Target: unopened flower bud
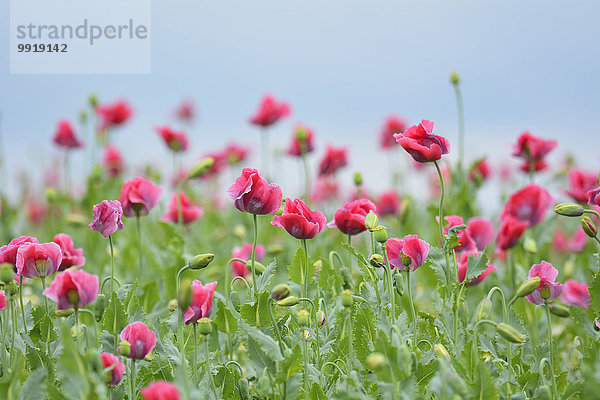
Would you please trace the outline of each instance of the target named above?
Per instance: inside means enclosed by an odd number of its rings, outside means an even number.
[[[555,205],[554,209],[555,213],[563,216],[574,217],[582,216],[584,213],[584,209],[581,205],[574,203],[560,203]]]
[[[481,301],[478,306],[475,314],[476,316],[476,321],[478,322],[484,319],[487,319],[490,314],[491,314],[492,308],[492,304],[491,300],[487,297],[484,297]]]
[[[349,290],[344,290],[341,294],[341,301],[342,305],[346,308],[351,308],[354,303],[353,293]]]
[[[193,292],[192,281],[189,279],[183,279],[180,283],[178,297],[178,306],[182,313],[190,306],[193,299]]]
[[[532,254],[536,254],[538,249],[537,250],[537,245],[535,240],[534,239],[530,237],[526,237],[523,243],[523,247],[525,251]]]
[[[458,72],[454,71],[450,73],[450,80],[453,85],[458,85],[460,82],[460,78]]]
[[[247,232],[246,226],[239,224],[235,226],[234,225],[233,233],[235,237],[239,239],[243,239],[245,236]]]
[[[298,320],[298,324],[301,326],[308,326],[310,322],[310,316],[309,312],[305,309],[300,309],[297,316]]]
[[[211,157],[206,157],[197,163],[189,170],[188,177],[190,179],[198,178],[204,175],[214,166],[215,160]]]
[[[503,323],[497,323],[496,328],[497,332],[504,338],[511,342],[516,343],[523,343],[525,340],[522,334],[518,330],[511,326],[507,324]]]
[[[73,314],[74,312],[75,311],[71,308],[72,309],[59,310],[55,310],[55,315],[58,317],[67,317]]]
[[[305,329],[303,333],[304,335],[304,340],[309,340],[311,335],[310,336],[310,331],[306,330]]]
[[[150,362],[154,360],[154,357],[152,353],[151,352],[147,354],[144,358],[144,360]]]
[[[83,329],[77,324],[71,327],[71,336],[73,340],[77,340],[79,337],[83,335]]]
[[[206,253],[204,254],[200,254],[195,256],[188,260],[188,264],[189,268],[193,270],[197,270],[202,269],[208,266],[214,259],[214,254],[210,253]]]
[[[98,322],[101,320],[103,315],[105,311],[106,303],[106,297],[103,293],[99,293],[97,298],[94,304],[94,313],[95,317]]]
[[[299,298],[295,296],[289,296],[281,300],[277,301],[277,305],[280,306],[285,307],[289,307],[297,305],[299,302]]]
[[[57,192],[55,188],[53,187],[48,187],[45,191],[45,196],[48,202],[51,203],[55,200],[57,199]]]
[[[320,310],[320,311],[317,312],[316,317],[319,328],[320,327],[324,326],[326,322],[326,316],[324,312]]]
[[[98,103],[98,98],[96,94],[95,93],[91,93],[88,98],[88,102],[91,107],[92,108],[96,108],[96,107]]]
[[[208,318],[202,318],[197,321],[198,326],[198,332],[204,336],[209,335],[212,331],[212,321]]]
[[[404,266],[408,266],[411,264],[412,260],[410,257],[403,253],[401,253],[400,256],[400,260],[402,265]]]
[[[568,307],[562,304],[557,303],[553,303],[550,307],[550,312],[555,315],[562,318],[567,318],[571,316],[570,311]]]
[[[255,260],[254,266],[256,274],[261,275],[266,269],[266,267],[261,263]],[[246,262],[246,268],[249,270],[251,270],[252,266],[252,264],[251,260],[250,260]]]
[[[443,358],[447,360],[445,361],[450,361],[451,359],[450,355],[448,351],[444,345],[440,343],[438,343],[434,345],[434,352],[436,356],[438,359]]]
[[[385,261],[382,255],[375,253],[377,254],[372,254],[369,259],[369,263],[374,267],[378,268],[382,268],[385,267]]]
[[[380,229],[376,230],[374,236],[376,241],[380,243],[384,243],[388,240],[389,236],[388,237],[387,229],[383,228],[385,229]]]
[[[376,215],[371,209],[367,215],[366,214],[365,221],[365,226],[368,230],[372,232],[376,230],[376,229],[379,225],[379,223],[377,215]]]
[[[353,177],[354,183],[357,186],[361,186],[363,182],[363,178],[361,173],[359,172],[355,172]]]
[[[171,299],[168,304],[168,309],[172,311],[177,309],[177,300],[175,299]]]
[[[581,218],[581,224],[582,228],[587,235],[592,238],[595,238],[597,234],[597,229],[594,223],[590,217],[586,215]]]
[[[121,341],[119,345],[119,349],[118,349],[120,354],[126,357],[129,356],[129,355],[131,351],[131,346],[130,342],[129,342],[125,340]]]
[[[8,263],[2,263],[0,266],[0,281],[5,284],[8,284],[14,281],[15,273],[12,264]]]
[[[395,289],[399,296],[403,296],[403,290],[404,284],[402,274],[398,273],[394,273],[394,285]]]
[[[303,142],[306,141],[308,136],[306,131],[303,126],[299,126],[296,130],[295,134],[296,138],[299,142]]]
[[[540,281],[541,283],[541,279],[538,275],[534,277],[530,278],[521,283],[521,284],[518,288],[515,295],[517,297],[524,297],[530,294],[539,287]]]
[[[275,286],[274,286],[272,290],[270,295],[272,299],[276,300],[276,301],[284,299],[289,296],[290,292],[290,287],[286,284],[279,284]]]
[[[366,361],[368,368],[372,371],[376,371],[380,369],[385,366],[386,362],[386,360],[385,356],[381,353],[373,353],[368,356],[367,355]]]
[[[600,321],[596,320],[595,319],[593,327],[595,331],[600,331]]]

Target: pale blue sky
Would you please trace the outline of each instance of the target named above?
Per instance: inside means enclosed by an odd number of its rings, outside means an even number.
[[[316,130],[321,155],[326,143],[350,143],[352,165],[347,174],[359,168],[374,179],[379,171],[367,161],[377,157],[376,136],[384,116],[394,111],[414,122],[426,117],[435,121],[438,132],[445,135],[456,145],[456,120],[454,96],[448,80],[449,71],[458,70],[462,76],[467,122],[467,136],[474,159],[486,152],[496,158],[509,158],[510,145],[525,128],[538,135],[558,139],[561,150],[577,151],[587,158],[584,164],[597,168],[600,163],[598,139],[600,116],[600,2],[594,1],[325,1],[152,1],[152,71],[151,75],[39,76],[10,75],[8,65],[8,1],[1,2],[0,105],[2,132],[11,173],[24,166],[48,161],[55,152],[50,143],[56,121],[63,117],[75,118],[90,92],[96,92],[101,99],[128,98],[135,107],[135,119],[116,135],[116,145],[131,152],[130,157],[138,161],[163,156],[165,168],[171,163],[152,127],[169,121],[173,108],[183,96],[195,98],[200,114],[200,122],[193,133],[191,159],[231,141],[256,142],[259,134],[246,122],[265,90],[293,103],[293,117],[272,131],[274,145],[287,145],[293,124],[300,120]],[[291,161],[285,168],[291,170],[296,166]],[[294,181],[298,174],[290,171]]]

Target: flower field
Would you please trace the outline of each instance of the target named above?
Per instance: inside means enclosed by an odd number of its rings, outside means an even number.
[[[272,127],[294,117],[292,104],[266,94],[248,119],[255,145],[248,148],[236,142],[184,165],[181,158],[195,139],[189,130],[198,115],[193,102],[185,101],[176,110],[176,122],[156,128],[148,137],[163,142],[165,155],[173,158],[173,169],[133,168],[128,163],[129,151],[115,147],[113,138],[136,115],[128,101],[105,102],[92,95],[78,121],[59,120],[49,141],[65,156],[57,178],[48,182],[43,193],[31,193],[24,184],[20,194],[1,198],[0,299],[0,399],[242,399],[600,399],[600,257],[599,253],[600,193],[598,171],[578,168],[576,159],[559,166],[549,162],[548,155],[561,150],[558,142],[524,131],[505,155],[518,161],[519,167],[496,166],[482,154],[467,154],[459,75],[449,77],[457,99],[459,141],[453,143],[428,119],[412,122],[390,115],[369,140],[392,160],[404,160],[405,168],[391,162],[392,186],[385,179],[367,184],[357,171],[351,183],[340,179],[340,172],[348,168],[350,155],[344,143],[326,146],[316,130],[296,123],[284,156],[297,159],[303,183],[297,192],[285,193],[274,179],[274,155],[269,141]],[[77,165],[68,164],[71,153],[86,150],[94,163],[81,182],[70,177]],[[498,196],[493,212],[483,212],[479,198],[492,192]],[[405,183],[410,176],[422,182],[418,190]],[[85,141],[81,131],[93,132],[92,140]]]

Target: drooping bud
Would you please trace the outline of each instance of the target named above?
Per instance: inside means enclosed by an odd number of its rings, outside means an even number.
[[[398,296],[403,296],[403,290],[404,284],[402,274],[398,273],[394,273],[394,284],[396,292],[400,295]]]
[[[353,292],[347,289],[341,293],[341,301],[342,305],[346,308],[351,308],[354,303]]]
[[[478,322],[484,319],[487,319],[490,314],[491,314],[492,308],[492,303],[491,301],[488,297],[484,297],[481,301],[478,306],[475,314],[476,316],[475,320]]]
[[[178,306],[182,313],[191,305],[193,298],[193,292],[192,281],[188,278],[181,280],[179,288],[178,299]]]
[[[290,296],[278,301],[277,300],[277,305],[280,306],[285,307],[289,307],[297,305],[299,302],[299,298],[295,296]]]
[[[568,307],[562,304],[557,303],[553,303],[550,307],[550,312],[555,315],[562,318],[567,318],[571,316],[570,311]]]
[[[193,270],[197,270],[202,269],[208,266],[214,259],[215,255],[211,253],[207,253],[203,254],[200,254],[195,256],[188,260],[188,267]]]
[[[247,232],[246,226],[239,224],[235,226],[234,225],[233,232],[234,236],[239,239],[243,239],[245,236]]]
[[[215,161],[212,157],[206,157],[197,163],[189,170],[188,177],[190,179],[199,178],[206,174],[213,166]]]
[[[290,292],[290,287],[286,284],[279,284],[275,286],[274,286],[270,294],[271,298],[276,301],[284,299],[289,296]]]
[[[130,342],[124,340],[120,342],[119,347],[119,353],[122,355],[126,357],[130,355],[131,350],[131,346]]]
[[[383,228],[385,229],[380,229],[376,230],[374,236],[376,241],[380,243],[384,243],[388,240],[389,236],[388,237],[387,229]]]
[[[368,368],[372,371],[376,371],[380,369],[385,366],[386,362],[386,358],[385,357],[382,353],[376,353],[378,352],[370,354],[371,355],[367,356],[366,361]]]
[[[511,326],[507,324],[503,323],[497,323],[496,328],[497,332],[504,338],[511,342],[516,343],[523,343],[525,340],[522,334],[518,330]]]
[[[584,209],[581,205],[574,203],[560,203],[555,205],[554,210],[556,214],[569,217],[578,217],[584,215]]]
[[[357,186],[361,186],[363,182],[363,178],[361,173],[359,172],[355,172],[353,176],[354,184]]]
[[[518,288],[515,294],[516,297],[524,297],[530,294],[539,287],[540,281],[541,283],[541,279],[538,275],[534,277],[530,278],[521,283],[521,284]]]
[[[381,268],[385,267],[385,261],[383,256],[377,253],[376,254],[372,254],[369,259],[369,263],[374,267],[377,268]]]
[[[377,216],[371,209],[367,215],[366,214],[365,221],[365,227],[371,232],[375,231],[376,229],[379,225],[379,221]]]
[[[532,254],[536,254],[538,249],[537,250],[537,245],[535,240],[534,239],[530,237],[526,237],[524,240],[523,245],[525,251]]]
[[[0,266],[0,281],[5,284],[8,284],[14,281],[15,273],[12,264],[8,263],[2,263]]]
[[[460,79],[459,75],[456,71],[452,71],[450,75],[450,80],[453,85],[457,85],[460,83]]]
[[[303,333],[304,335],[304,340],[309,340],[311,335],[310,332],[310,331],[305,329]]]
[[[582,228],[587,235],[592,238],[595,238],[597,234],[597,229],[594,223],[590,217],[586,215],[581,218],[581,224]]]
[[[208,318],[205,317],[198,320],[197,325],[198,323],[198,332],[204,336],[209,335],[212,331],[212,321]]]
[[[450,355],[448,351],[444,345],[440,343],[438,343],[434,345],[434,352],[436,356],[438,359],[443,358],[447,361],[449,362],[451,359]]]
[[[326,314],[322,311],[321,310],[317,312],[316,317],[319,328],[320,327],[324,326],[326,322]]]
[[[310,322],[310,316],[309,312],[305,309],[300,309],[297,316],[298,320],[298,324],[301,326],[308,326]]]
[[[266,269],[266,267],[262,264],[259,262],[255,260],[254,266],[255,268],[255,272],[259,275],[261,275]],[[251,270],[252,266],[252,264],[251,260],[250,260],[246,262],[246,268],[249,270]]]

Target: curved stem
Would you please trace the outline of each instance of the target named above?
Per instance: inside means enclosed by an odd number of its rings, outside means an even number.
[[[181,367],[183,371],[184,379],[186,383],[186,399],[187,397],[187,382],[185,360],[185,344],[183,330],[183,313],[185,310],[178,309],[178,331],[181,363]],[[177,275],[176,282],[176,292],[177,298],[179,301],[180,291],[180,281],[181,275],[185,270],[189,269],[188,264],[179,270]]]
[[[233,287],[233,285],[236,281],[240,280],[244,282],[246,287],[251,290],[252,286],[244,277],[240,276],[235,276],[230,283],[230,289],[234,288]]]
[[[412,295],[411,273],[410,269],[407,268],[407,290],[410,304],[411,308],[411,312],[413,320],[413,350],[416,345],[417,341],[417,320],[414,303]]]
[[[437,161],[433,161],[440,181],[441,193],[438,213],[439,219],[438,223],[439,227],[440,240],[444,249],[446,265],[445,264],[446,283],[447,281],[446,290],[446,294],[448,294],[448,288],[450,284],[449,271],[450,266],[448,250],[445,247],[446,241],[443,232],[444,216],[444,212],[443,208],[445,195],[445,186],[441,170]]]
[[[252,294],[255,295],[256,293],[256,286],[257,282],[256,275],[255,266],[256,250],[258,237],[257,216],[256,214],[253,214],[254,233],[253,240],[253,247],[251,259],[251,263],[252,283]]]
[[[283,357],[284,353],[283,340],[277,324],[274,317],[272,309],[273,303],[273,299],[269,297],[268,305],[268,309],[271,321],[273,325],[277,338],[281,354]]]
[[[107,282],[113,280],[116,282],[119,287],[119,289],[122,285],[120,281],[116,278],[112,279],[110,278],[112,277],[108,276],[107,277],[103,279],[102,284],[101,282],[99,293],[103,293],[104,291],[104,287]]]
[[[231,364],[235,366],[238,370],[242,378],[244,375],[242,366],[238,362],[234,360],[229,360],[231,361],[228,361],[224,364],[226,368]]]
[[[340,256],[337,252],[332,250],[332,251],[329,252],[329,261],[332,267],[334,266],[333,260],[334,256],[336,257],[340,265],[340,267],[344,267],[344,263]]]

